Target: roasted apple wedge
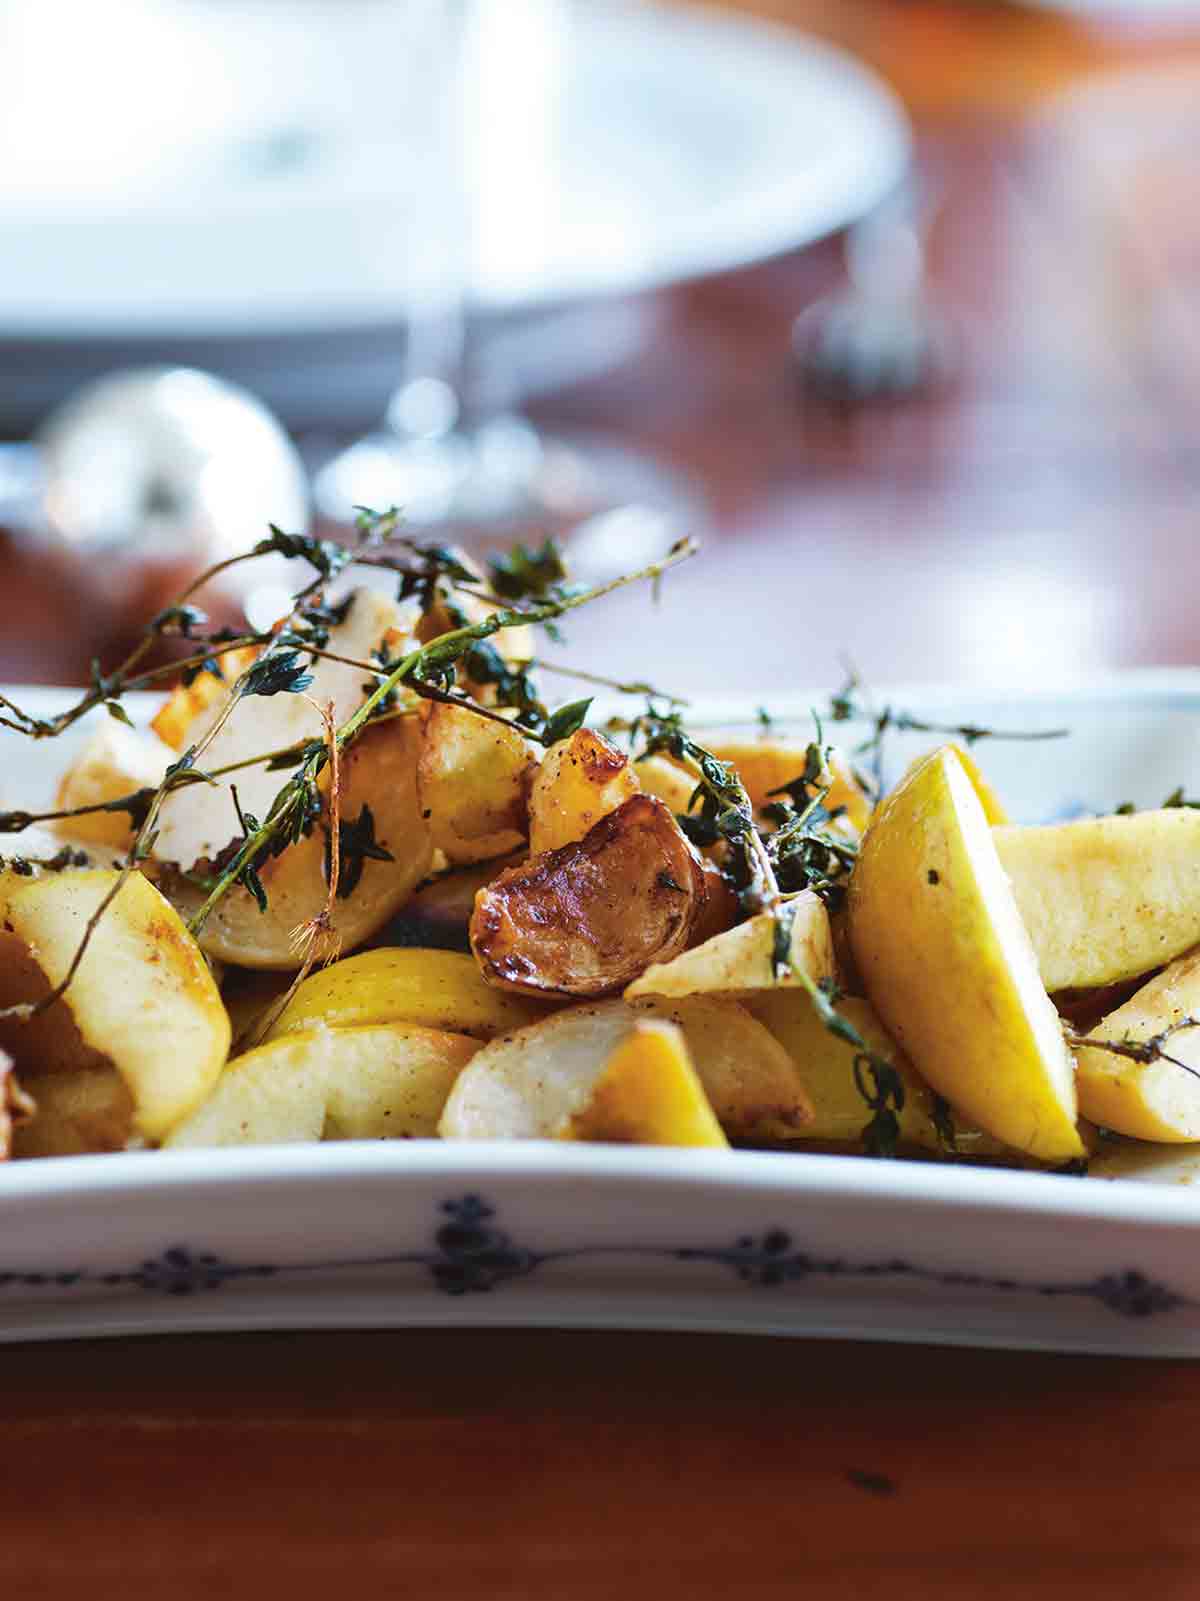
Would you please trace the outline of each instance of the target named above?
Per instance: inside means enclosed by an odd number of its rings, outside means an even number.
[[[653,1019],[636,1020],[631,1033],[611,1053],[584,1109],[569,1122],[561,1137],[580,1141],[716,1148],[726,1148],[728,1143],[697,1074],[682,1031],[675,1023]]]
[[[1160,1040],[1162,1054],[1145,1062],[1084,1044],[1076,1050],[1076,1079],[1080,1108],[1086,1117],[1116,1132],[1141,1139],[1171,1143],[1200,1141],[1200,1027],[1189,1026],[1188,1019],[1200,1016],[1200,947],[1175,960],[1090,1030],[1089,1038],[1105,1043],[1140,1044]]]
[[[478,1042],[458,1034],[403,1025],[301,1030],[251,1051],[229,1063],[211,1095],[168,1139],[167,1148],[291,1143],[315,1140],[431,1137],[455,1079],[479,1047]]]
[[[474,960],[465,953],[419,948],[383,948],[362,952],[313,973],[298,988],[263,1039],[269,1040],[323,1023],[338,1027],[385,1023],[407,1023],[435,1029],[450,1030],[485,1041],[539,1019],[547,1008],[531,999],[507,993],[485,983]]]
[[[740,993],[800,986],[797,968],[815,982],[833,976],[834,954],[830,923],[824,903],[812,891],[804,891],[792,901],[789,972],[778,978],[775,972],[776,921],[770,913],[762,913],[699,944],[668,962],[652,965],[625,991],[627,1000],[647,996],[677,996],[701,993]]]
[[[1037,827],[995,827],[992,837],[1037,955],[1042,981],[1049,991],[1097,987],[1145,974],[1178,957],[1200,941],[1200,811],[1182,807],[1076,820]]]
[[[733,1001],[694,997],[672,1002],[645,1002],[632,1007],[619,999],[574,1007],[485,1045],[462,1072],[448,1098],[439,1127],[444,1139],[552,1139],[569,1137],[574,1119],[587,1113],[615,1051],[627,1041],[637,1023],[648,1019],[668,1022],[680,1029],[703,1090],[722,1128],[731,1138],[774,1141],[792,1139],[812,1118],[812,1106],[801,1078],[784,1047],[740,1005]]]
[[[0,1021],[0,1043],[12,1055],[35,1101],[44,1076],[106,1066],[116,1071],[132,1100],[131,1132],[158,1141],[202,1099],[217,1078],[230,1047],[230,1023],[212,975],[200,951],[171,906],[145,877],[130,874],[96,926],[85,954],[63,998],[27,1021],[15,1017]],[[82,870],[0,882],[0,1006],[39,1001],[64,979],[89,923],[119,878],[115,871]],[[29,1130],[37,1141],[36,1117]]]
[[[665,804],[639,793],[597,823],[582,840],[545,853],[505,872],[478,893],[470,927],[471,945],[487,982],[525,994],[593,998],[621,991],[651,963],[669,961],[687,947],[707,894],[701,862]]]

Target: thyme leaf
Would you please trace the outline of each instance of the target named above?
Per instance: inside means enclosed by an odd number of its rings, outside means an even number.
[[[342,899],[348,898],[361,881],[366,861],[370,860],[386,862],[394,861],[394,855],[375,839],[375,822],[370,806],[364,802],[357,819],[353,821],[340,820],[338,827],[338,842],[340,865],[336,895]],[[330,881],[332,866],[332,832],[326,831],[325,876]]]
[[[493,559],[489,564],[490,581],[493,592],[504,600],[515,602],[561,598],[568,573],[561,549],[554,539],[548,537],[539,548],[530,547],[517,543],[508,554]]]
[[[280,693],[300,693],[313,683],[313,675],[299,659],[299,652],[293,648],[266,653],[247,669],[241,681],[240,694],[244,696],[273,696]]]
[[[547,718],[542,734],[543,742],[548,746],[568,738],[582,726],[592,703],[592,696],[563,705]]]

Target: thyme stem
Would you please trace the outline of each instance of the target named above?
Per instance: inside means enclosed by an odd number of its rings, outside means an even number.
[[[361,731],[376,709],[399,687],[406,684],[419,693],[418,681],[426,671],[452,665],[473,643],[487,639],[506,628],[546,622],[605,597],[635,582],[658,580],[667,571],[693,555],[698,547],[690,538],[677,542],[661,560],[599,586],[535,603],[523,609],[504,607],[477,623],[453,629],[408,652],[336,731],[335,742],[340,753]],[[188,929],[195,936],[246,866],[252,866],[291,816],[304,790],[319,774],[329,757],[324,747],[307,759],[292,780],[289,792],[283,792],[271,815],[246,839],[189,922]],[[768,874],[771,866],[762,852]]]

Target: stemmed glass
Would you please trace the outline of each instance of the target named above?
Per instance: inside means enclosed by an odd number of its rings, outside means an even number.
[[[523,93],[554,95],[556,57],[569,20],[561,0],[424,0],[423,25],[438,48],[427,56],[442,63],[422,134],[422,155],[409,190],[408,335],[405,364],[381,425],[327,462],[315,478],[316,501],[326,517],[348,523],[356,506],[397,505],[410,529],[479,544],[532,531],[563,533],[575,529],[573,557],[593,577],[660,547],[681,521],[697,516],[697,497],[681,480],[648,458],[606,439],[571,440],[545,435],[517,412],[495,365],[482,361],[467,318],[479,210],[498,203],[494,185],[504,181],[494,142],[503,142],[503,119],[532,114],[525,150],[511,140],[517,160],[536,145],[544,158],[553,136],[554,104],[518,104]],[[511,225],[523,225],[519,209]]]

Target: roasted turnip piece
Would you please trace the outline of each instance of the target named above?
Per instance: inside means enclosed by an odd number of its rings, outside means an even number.
[[[669,961],[685,949],[707,899],[702,865],[666,805],[648,796],[635,795],[591,828],[583,840],[543,854],[503,873],[478,893],[470,927],[472,949],[488,982],[519,992],[592,998],[619,992],[652,963]]]

